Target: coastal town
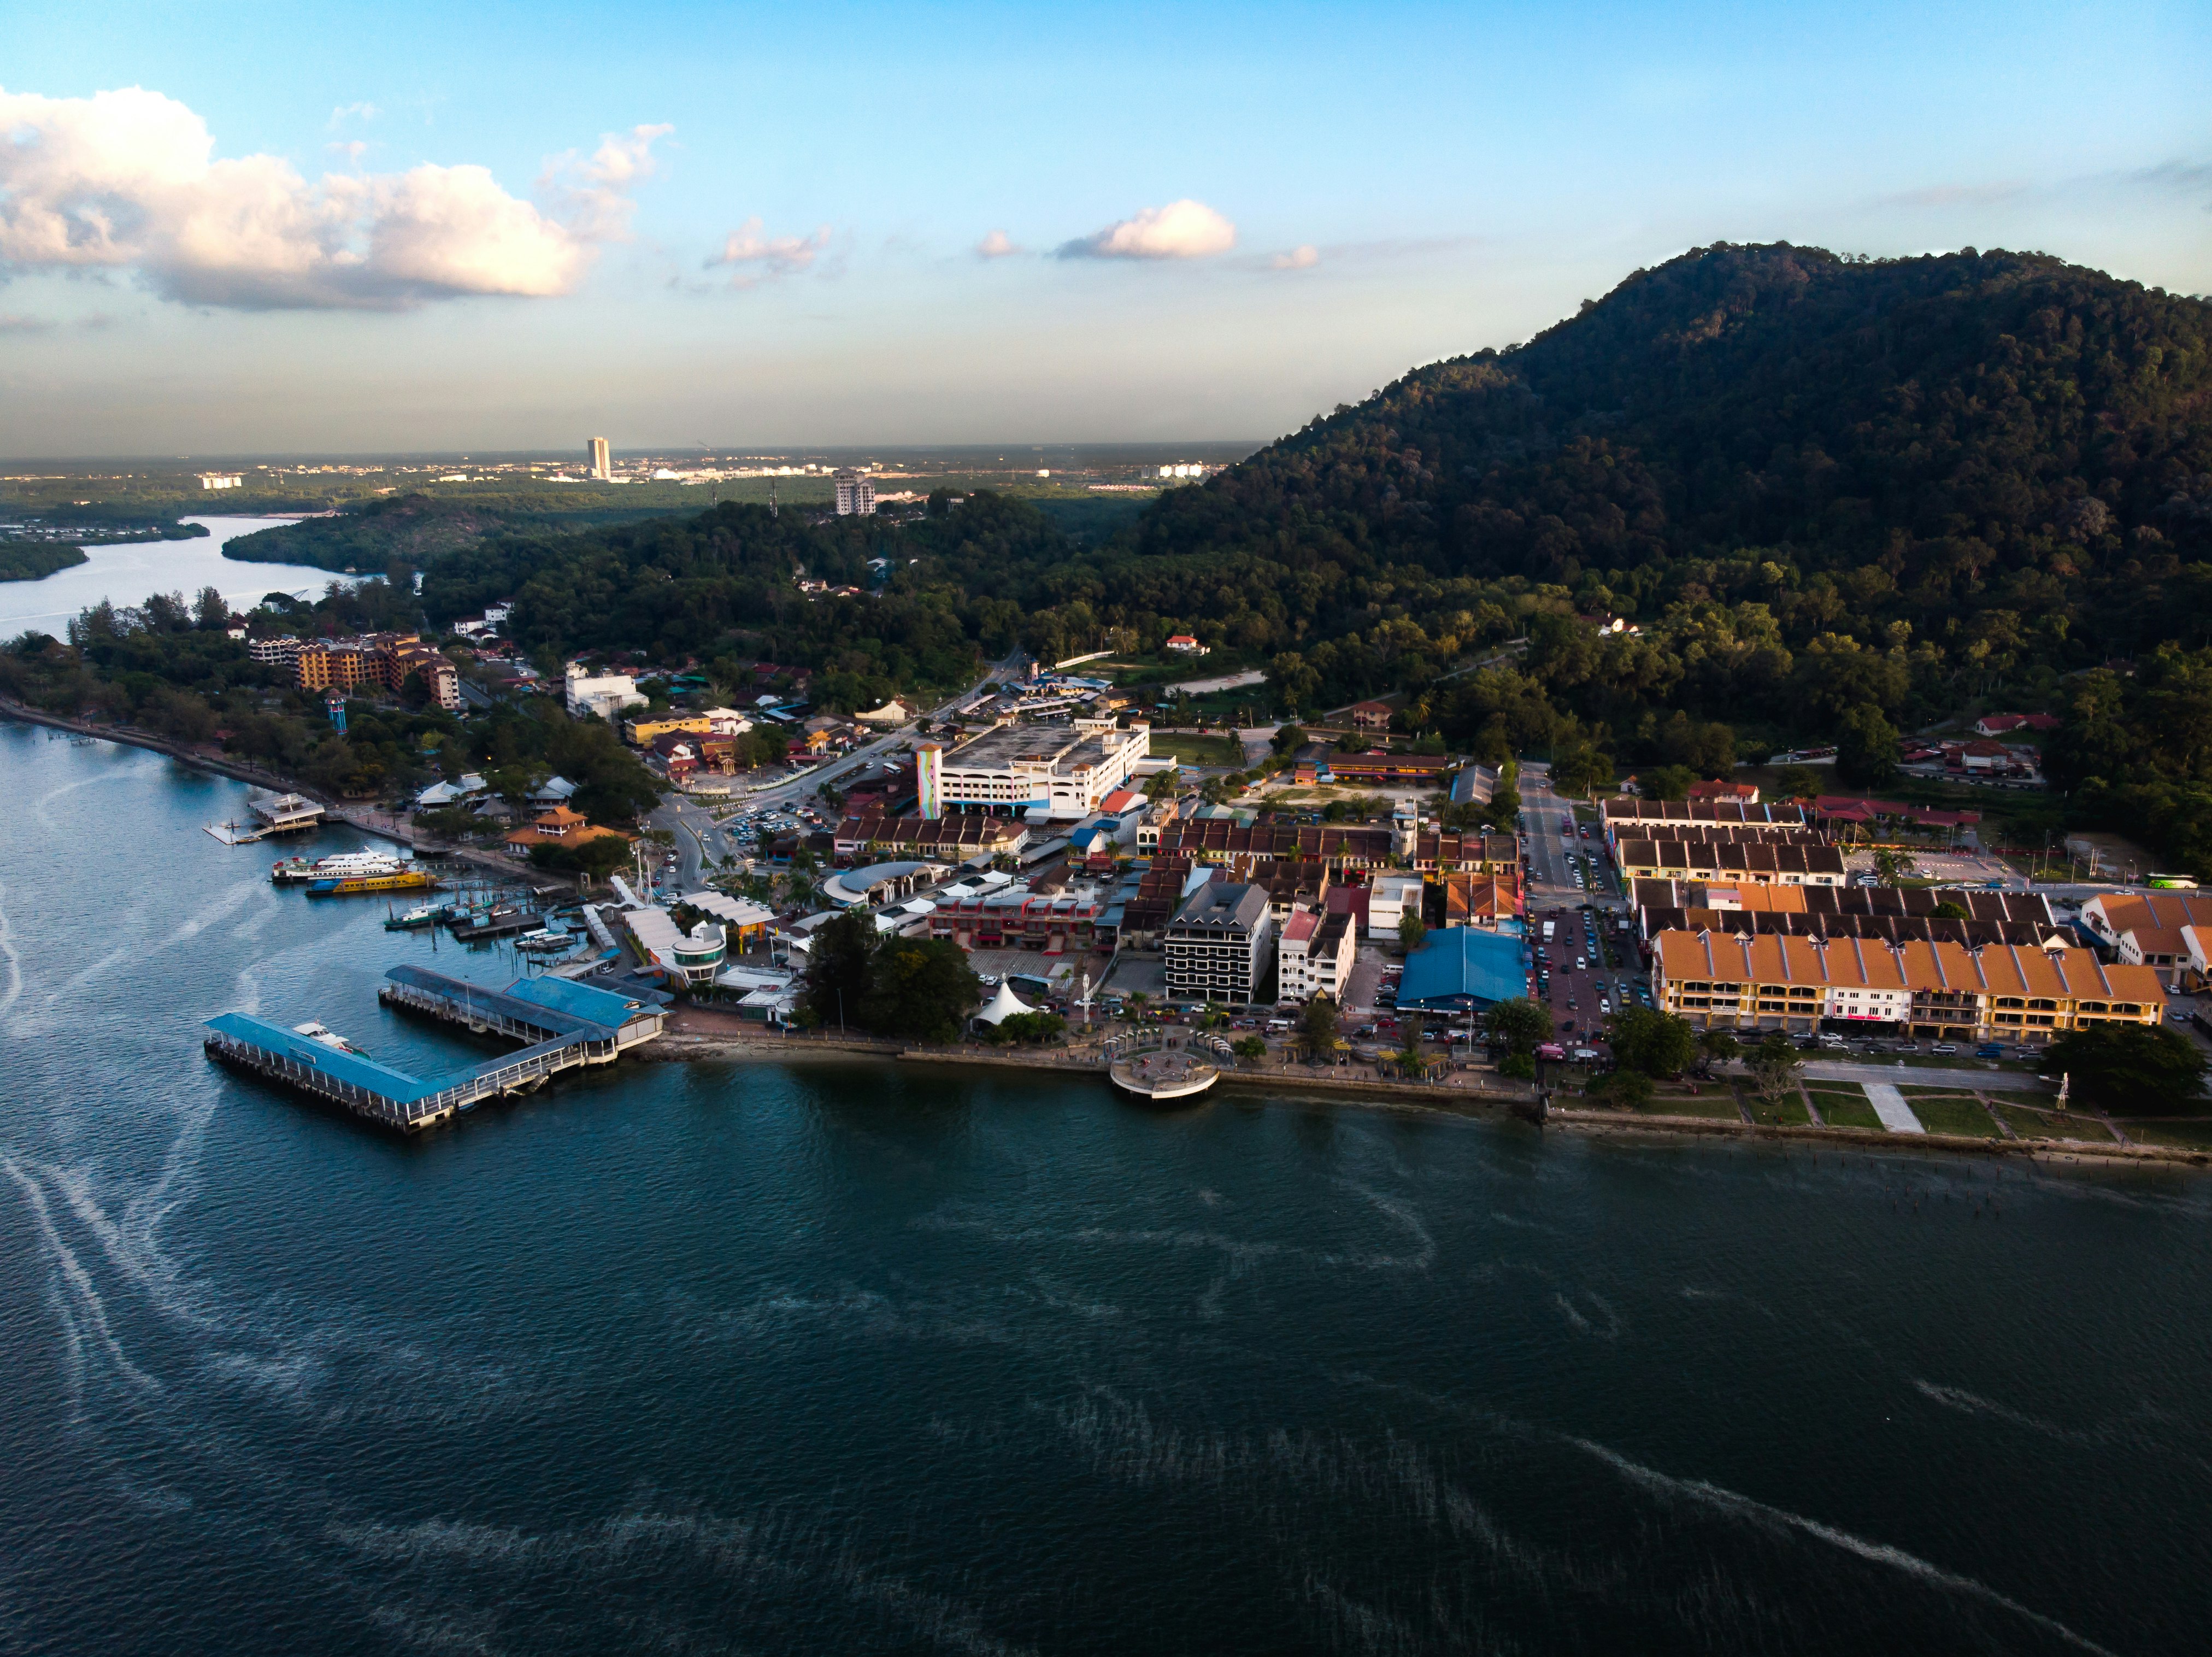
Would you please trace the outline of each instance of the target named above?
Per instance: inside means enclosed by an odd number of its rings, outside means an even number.
[[[453,712],[522,698],[554,700],[564,717],[615,731],[664,793],[635,824],[599,824],[574,807],[579,784],[561,775],[458,773],[375,809],[289,793],[256,800],[256,823],[210,830],[246,842],[346,820],[386,838],[392,850],[283,862],[273,876],[320,895],[408,894],[387,925],[510,946],[523,978],[612,1001],[594,1014],[608,1030],[650,1013],[649,1027],[428,1083],[384,1075],[328,1037],[267,1025],[260,1058],[237,1019],[212,1030],[210,1051],[286,1079],[351,1063],[351,1107],[410,1130],[632,1047],[668,1057],[830,1047],[1096,1071],[1159,1106],[1250,1083],[1532,1112],[1541,1118],[2138,1150],[2170,1142],[2160,1129],[2075,1107],[2039,1071],[2051,1043],[2118,1026],[2206,1032],[2194,995],[2212,983],[2212,902],[2171,876],[2146,891],[2106,880],[2098,844],[2077,847],[2077,880],[2032,879],[1978,844],[1979,814],[1828,792],[1768,801],[1753,782],[1695,782],[1677,799],[1638,789],[1567,795],[1540,758],[1491,765],[1411,742],[1391,699],[1358,702],[1301,724],[1190,723],[1189,692],[1121,684],[1110,651],[1051,666],[1018,655],[963,693],[833,713],[814,705],[805,671],[757,663],[755,695],[730,699],[702,673],[575,658],[546,680],[501,644],[502,603],[434,643],[405,632],[318,640],[232,625],[252,660],[288,675],[343,728],[349,704],[415,703]],[[873,936],[951,949],[976,988],[932,1041],[889,1039],[847,1008],[833,1023],[808,992],[823,929],[859,917]],[[1906,755],[1973,775],[1979,737],[1966,735]],[[1778,1087],[1747,1056],[1778,1036],[1798,1053]],[[559,1033],[507,1009],[508,1025],[534,1053]],[[1639,1057],[1655,1026],[1686,1033],[1657,1064]],[[1980,718],[1996,734],[2039,728],[2033,716]]]

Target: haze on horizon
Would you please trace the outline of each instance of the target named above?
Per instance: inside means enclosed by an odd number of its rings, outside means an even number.
[[[2067,7],[1425,5],[1029,9],[600,7],[167,8],[39,2],[16,12],[0,94],[0,453],[13,457],[555,449],[605,433],[621,448],[1197,440],[1280,432],[1433,358],[1524,339],[1640,268],[1706,242],[1786,241],[1881,256],[1969,246],[2039,251],[2179,292],[2212,289],[2212,120],[2202,93],[2212,11],[2161,2],[2106,15]]]

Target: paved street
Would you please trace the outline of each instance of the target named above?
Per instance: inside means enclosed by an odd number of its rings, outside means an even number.
[[[1608,1001],[1614,1010],[1632,1003],[1636,986],[1644,981],[1631,934],[1616,930],[1613,923],[1628,912],[1594,824],[1586,841],[1574,823],[1571,803],[1552,790],[1547,766],[1528,764],[1522,773],[1522,826],[1531,865],[1527,907],[1532,947],[1540,966],[1548,953],[1551,976],[1547,999],[1560,1039],[1568,1043],[1587,1042],[1603,1027],[1600,1003]],[[1554,939],[1547,946],[1541,929],[1547,919],[1554,925]],[[1576,859],[1589,885],[1575,884]],[[1601,942],[1612,965],[1604,965],[1597,949]],[[1594,906],[1587,916],[1579,908],[1586,901]]]

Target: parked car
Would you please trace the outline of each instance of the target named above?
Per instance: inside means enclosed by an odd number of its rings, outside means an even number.
[[[1949,1056],[1958,1054],[1959,1049],[1956,1044],[1940,1042],[1934,1045],[1930,1050],[1931,1053],[1941,1056]]]
[[[2003,1050],[2001,1045],[1993,1043],[1978,1045],[1975,1051],[1975,1056],[1979,1058],[1990,1059],[1998,1059],[2003,1057]]]

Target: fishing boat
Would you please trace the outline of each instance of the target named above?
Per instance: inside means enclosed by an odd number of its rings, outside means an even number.
[[[441,904],[429,904],[417,906],[402,913],[388,915],[385,923],[385,929],[398,931],[418,930],[433,927],[447,917],[451,906]]]
[[[389,873],[343,875],[316,879],[309,882],[306,890],[310,897],[368,895],[398,891],[435,888],[436,878],[426,870],[403,867]]]
[[[565,952],[574,947],[577,938],[558,922],[552,924],[523,935],[514,941],[518,949],[535,953],[553,953]]]
[[[366,1056],[366,1050],[333,1032],[319,1021],[310,1020],[294,1026],[294,1033],[322,1045],[341,1051]]]

